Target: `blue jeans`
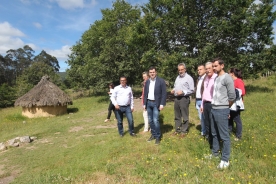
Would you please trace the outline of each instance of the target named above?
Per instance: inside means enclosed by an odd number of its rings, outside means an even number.
[[[211,122],[211,130],[213,139],[213,143],[212,148],[213,155],[217,155],[219,154],[220,146],[220,140],[222,141],[223,145],[222,151],[221,149],[222,155],[221,160],[226,161],[226,162],[229,161],[230,155],[230,149],[231,145],[230,136],[228,130],[228,117],[230,113],[230,109],[228,108],[226,109],[211,109],[211,113],[212,117]]]
[[[126,116],[128,121],[129,133],[132,134],[134,129],[134,126],[132,112],[130,106],[120,106],[120,108],[115,110],[115,112],[117,120],[118,131],[120,135],[123,135],[124,132],[123,127],[123,114],[125,113]]]
[[[151,130],[151,132],[152,136],[156,139],[161,139],[161,131],[160,127],[159,118],[160,111],[156,105],[156,103],[148,100],[147,103],[147,108],[148,118]]]
[[[202,131],[203,135],[206,135],[205,123],[204,122],[204,115],[205,114],[201,113],[200,107],[201,109],[202,100],[196,100],[196,108],[198,111],[198,115],[200,120],[201,126],[201,133]]]

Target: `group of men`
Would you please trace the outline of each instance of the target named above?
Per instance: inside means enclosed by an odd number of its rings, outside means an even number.
[[[189,107],[191,96],[196,91],[196,104],[201,122],[201,134],[205,136],[209,142],[212,154],[207,157],[215,157],[219,156],[220,146],[219,140],[223,141],[223,146],[221,150],[221,161],[217,168],[221,169],[229,167],[230,147],[230,136],[228,132],[228,119],[230,112],[229,108],[235,100],[235,93],[233,79],[224,70],[224,61],[219,58],[215,58],[212,62],[208,62],[204,65],[198,66],[198,72],[199,76],[195,91],[194,80],[186,71],[186,67],[184,63],[178,64],[178,75],[175,80],[174,87],[171,92],[174,96],[175,132],[171,135],[176,136],[184,137],[187,135],[189,126]],[[155,144],[160,144],[162,136],[159,119],[160,112],[166,104],[167,91],[165,80],[157,76],[157,72],[155,67],[150,67],[148,72],[149,78],[145,77],[148,73],[143,73],[144,83],[142,98],[142,102],[144,110],[143,114],[146,122],[150,125],[151,135],[147,141],[155,140]],[[122,119],[124,112],[127,118],[129,127],[129,134],[132,136],[137,136],[134,132],[134,126],[132,113],[134,109],[133,106],[133,94],[131,88],[126,85],[127,81],[126,77],[120,77],[120,85],[115,87],[111,96],[111,100],[115,107],[115,111],[118,123],[118,129],[120,136],[124,135]],[[148,131],[147,127],[144,131]]]
[[[220,163],[216,168],[223,169],[229,167],[230,151],[231,143],[228,128],[228,120],[230,113],[230,108],[234,102],[236,98],[233,79],[229,74],[224,71],[224,62],[221,58],[216,58],[211,62],[206,62],[205,67],[202,65],[198,66],[198,72],[199,76],[196,88],[196,106],[199,112],[199,116],[201,120],[201,134],[205,136],[209,143],[212,154],[205,157],[211,158],[220,156],[220,150],[221,150],[221,159]],[[222,142],[222,150],[220,147],[220,139]]]

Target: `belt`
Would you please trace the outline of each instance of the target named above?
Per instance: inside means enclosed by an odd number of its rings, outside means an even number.
[[[175,96],[175,98],[180,99],[185,98],[189,98],[189,96]]]
[[[152,100],[148,99],[148,101],[155,102],[155,100]]]
[[[209,101],[204,101],[204,103],[212,103]]]
[[[131,105],[129,105],[118,105],[121,107],[127,107]]]
[[[196,98],[196,100],[202,100],[202,98]]]

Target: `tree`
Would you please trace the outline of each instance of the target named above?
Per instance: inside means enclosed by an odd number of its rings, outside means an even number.
[[[15,94],[15,89],[7,84],[5,83],[1,85],[0,86],[0,107],[5,107],[12,106],[14,103],[16,97]]]
[[[58,72],[60,68],[57,58],[48,54],[48,53],[45,52],[47,51],[42,50],[41,53],[34,57],[33,61],[36,62],[43,62],[48,65],[54,68],[55,72]]]
[[[111,9],[106,9],[102,10],[103,17],[102,20],[97,21],[83,34],[81,39],[72,49],[72,53],[68,61],[67,61],[70,66],[68,73],[70,80],[79,86],[88,88],[91,87],[98,89],[102,89],[107,87],[109,82],[114,81],[118,81],[120,76],[125,75],[128,79],[129,83],[133,83],[137,77],[141,75],[140,59],[143,53],[139,49],[142,45],[136,45],[132,43],[133,36],[132,32],[135,25],[139,20],[140,16],[140,11],[138,7],[134,7],[122,0],[117,0]]]
[[[40,62],[35,62],[28,68],[24,70],[23,74],[19,77],[18,77],[16,82],[17,92],[17,96],[21,96],[27,92],[36,85],[38,84],[38,83],[44,75],[48,75],[49,76],[51,81],[57,85],[61,85],[61,80],[59,75],[55,72],[54,68],[50,66],[44,62],[42,62],[38,61]]]
[[[7,55],[5,57],[6,62],[8,62],[9,69],[11,72],[10,78],[14,81],[15,81],[17,77],[21,75],[23,73],[24,69],[28,68],[32,63],[33,62],[34,52],[32,48],[27,45],[26,45],[22,48],[20,48],[16,50],[11,49],[7,51]]]
[[[251,0],[222,1],[218,0],[151,0],[142,7],[143,17],[138,7],[133,7],[122,0],[117,0],[111,9],[102,10],[103,17],[102,20],[97,21],[84,33],[79,41],[73,48],[68,63],[71,67],[68,71],[69,78],[75,86],[84,87],[88,88],[93,87],[99,89],[106,87],[109,82],[118,80],[121,75],[127,76],[131,84],[137,83],[140,80],[141,72],[153,65],[157,66],[159,74],[166,79],[172,84],[177,74],[177,64],[183,62],[186,64],[188,71],[192,76],[196,76],[197,65],[202,64],[216,57],[221,57],[226,63],[226,70],[230,67],[237,67],[242,69],[245,77],[252,77],[251,73],[257,73],[263,71],[267,66],[271,66],[270,62],[273,57],[272,51],[275,50],[272,43],[272,24],[275,20],[276,14],[273,10],[274,5],[272,0],[257,1]]]
[[[168,75],[174,72],[176,69],[175,65],[180,62],[185,62],[188,67],[189,72],[195,73],[197,65],[206,62],[215,57],[221,56],[227,62],[226,66],[237,66],[240,68],[249,68],[251,63],[256,64],[265,62],[259,56],[266,46],[272,44],[272,24],[275,19],[275,12],[271,11],[274,5],[272,0],[265,0],[258,4],[253,0],[221,1],[215,0],[185,0],[169,0],[163,1],[155,0],[151,0],[143,9],[148,26],[150,24],[158,40],[155,53],[161,53],[165,56],[162,62],[162,66],[164,74]],[[260,67],[253,68],[255,72],[262,70]]]
[[[4,57],[1,55],[0,56],[0,85],[6,83],[11,86],[12,85],[14,84],[14,78],[16,78],[12,76],[14,76],[14,69],[13,65],[14,66],[13,62],[9,59]]]
[[[6,82],[7,82],[6,75],[5,76],[6,66],[5,59],[0,53],[0,85]]]

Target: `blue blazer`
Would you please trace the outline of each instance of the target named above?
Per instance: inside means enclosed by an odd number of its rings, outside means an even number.
[[[160,105],[166,105],[166,100],[167,94],[165,81],[162,78],[156,77],[154,93],[154,96],[157,107],[159,108]],[[144,93],[143,100],[144,98],[143,105],[147,106],[148,95],[149,91],[149,87],[150,81],[152,79],[148,79],[145,84],[144,91]]]

